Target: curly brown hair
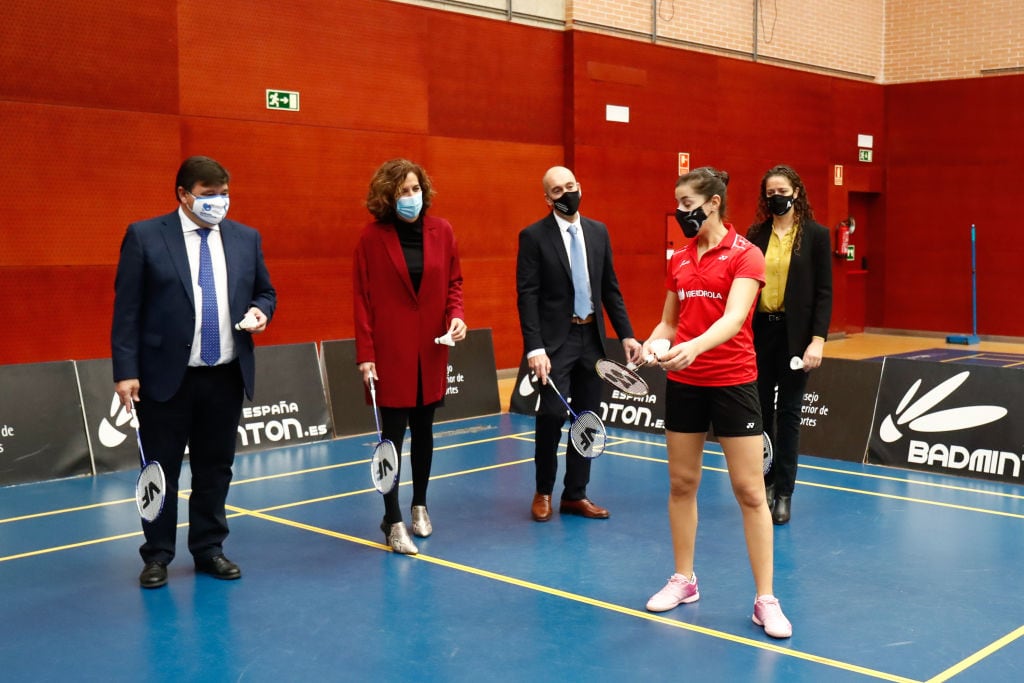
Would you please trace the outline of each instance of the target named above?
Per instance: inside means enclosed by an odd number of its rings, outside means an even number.
[[[375,172],[371,179],[366,200],[367,209],[378,221],[386,221],[394,219],[396,202],[401,187],[409,173],[416,173],[422,191],[424,212],[431,204],[431,199],[435,195],[430,178],[421,166],[409,160],[399,158],[384,162]]]
[[[794,236],[794,249],[799,254],[803,227],[806,223],[815,221],[813,211],[808,199],[806,188],[799,175],[793,168],[787,165],[780,164],[768,170],[764,175],[761,182],[755,221],[748,232],[748,237],[752,238],[756,236],[762,225],[766,225],[770,228],[772,217],[766,192],[767,181],[773,177],[782,177],[788,180],[797,195],[793,203],[794,217],[797,231]]]

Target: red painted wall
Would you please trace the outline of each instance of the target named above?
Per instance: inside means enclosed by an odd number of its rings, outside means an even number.
[[[173,176],[183,156],[200,153],[218,158],[232,173],[232,217],[260,228],[281,306],[263,344],[351,337],[350,260],[357,232],[369,217],[362,205],[370,175],[381,161],[402,154],[425,164],[439,191],[433,211],[452,220],[461,243],[469,325],[493,328],[498,367],[515,367],[522,349],[515,306],[514,267],[517,230],[545,214],[539,178],[551,164],[571,163],[584,187],[583,212],[608,223],[615,246],[616,264],[637,334],[645,336],[661,312],[665,214],[672,212],[677,152],[690,152],[692,166],[713,164],[731,172],[729,209],[733,222],[744,230],[751,220],[761,173],[776,162],[791,163],[804,176],[819,221],[831,227],[847,216],[847,192],[880,192],[873,228],[867,302],[868,324],[917,329],[960,329],[968,292],[924,297],[920,275],[947,280],[957,291],[968,275],[958,246],[960,222],[978,222],[983,275],[982,334],[1024,334],[1023,321],[1001,314],[995,300],[1010,293],[1012,249],[995,245],[994,226],[1010,226],[1021,173],[1011,155],[1021,148],[1024,79],[1013,78],[884,87],[585,33],[564,33],[375,0],[224,1],[216,12],[232,20],[210,29],[209,5],[195,0],[161,0],[99,13],[87,0],[73,0],[50,8],[16,2],[0,27],[0,176],[6,191],[0,203],[0,317],[4,322],[0,364],[107,356],[113,274],[125,225],[173,209]],[[265,88],[301,91],[301,112],[269,111],[264,106]],[[844,262],[837,261],[835,331],[846,325]],[[875,135],[875,161],[869,166],[856,162],[856,133]],[[605,122],[605,104],[630,106],[630,124]],[[845,186],[832,185],[834,164],[845,165]],[[956,159],[941,152],[951,138]],[[934,240],[937,225],[950,230]]]

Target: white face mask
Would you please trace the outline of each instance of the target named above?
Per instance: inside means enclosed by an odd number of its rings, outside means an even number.
[[[230,201],[229,196],[224,195],[208,196],[197,196],[193,195],[194,201],[191,210],[195,216],[206,223],[213,225],[219,224],[225,217],[228,211]]]

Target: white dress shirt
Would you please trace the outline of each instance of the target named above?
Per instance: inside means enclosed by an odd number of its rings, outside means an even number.
[[[226,264],[219,226],[213,226],[207,239],[210,252],[217,297],[221,356],[217,364],[225,364],[235,359],[236,355],[234,344],[228,299],[228,281]],[[196,367],[207,366],[200,358],[201,347],[202,293],[198,280],[201,238],[197,231],[202,227],[194,222],[188,212],[179,205],[178,212],[181,220],[190,269],[190,276],[195,302],[195,326],[189,366]]]

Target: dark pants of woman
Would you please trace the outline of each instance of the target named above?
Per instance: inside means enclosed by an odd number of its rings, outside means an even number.
[[[382,437],[391,441],[394,445],[397,453],[401,455],[406,426],[409,427],[411,444],[410,457],[412,469],[413,489],[412,505],[426,505],[426,495],[431,469],[433,449],[433,437],[432,428],[435,410],[438,403],[407,408],[380,408]],[[385,504],[385,522],[390,525],[403,520],[399,502],[399,487],[396,483],[391,492],[383,496]],[[401,475],[401,457],[399,457],[398,476]]]
[[[795,371],[790,369],[790,360],[793,355],[802,355],[804,349],[788,350],[786,323],[782,320],[760,326],[755,341],[758,371],[758,391],[765,430],[771,438],[774,450],[774,461],[771,469],[765,477],[766,486],[775,485],[775,496],[791,496],[795,487],[800,430],[802,400],[809,375],[802,370]]]

